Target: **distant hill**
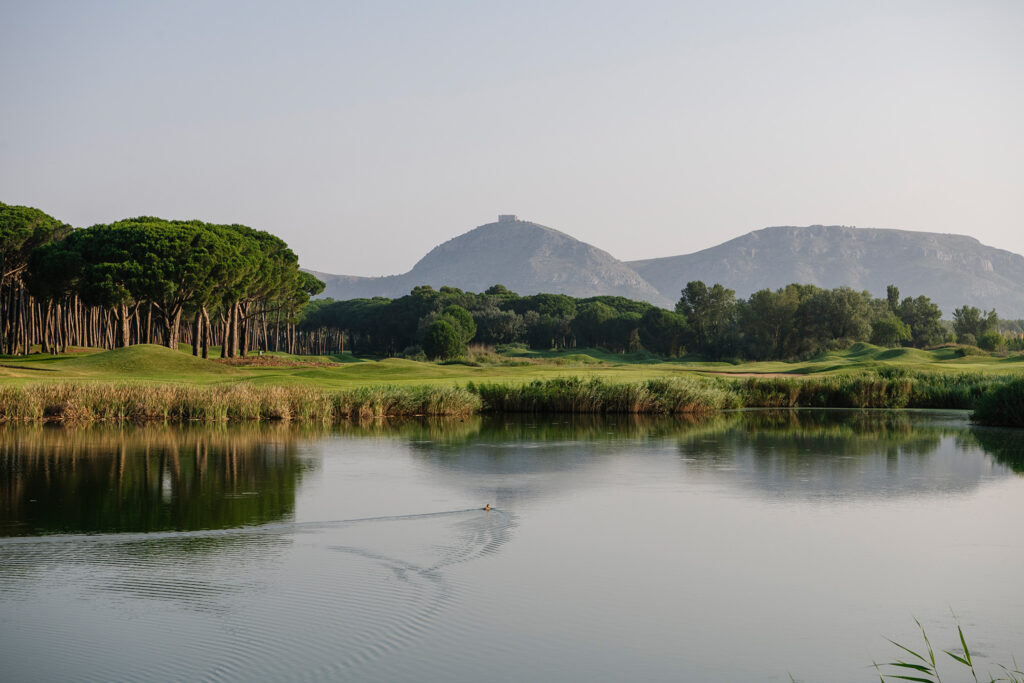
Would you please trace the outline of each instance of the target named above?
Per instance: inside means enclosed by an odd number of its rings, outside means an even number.
[[[565,293],[572,296],[617,295],[667,306],[672,303],[628,266],[604,251],[551,228],[509,216],[498,221],[477,227],[434,248],[406,274],[375,278],[335,275],[310,271],[326,283],[325,296],[341,299],[377,296],[396,297],[406,294],[416,285],[452,286],[471,291],[482,291],[495,284],[503,284],[511,290],[525,295],[543,292]]]
[[[449,285],[477,292],[499,283],[521,294],[550,292],[582,297],[607,294],[648,301],[668,308],[674,305],[688,280],[722,283],[744,297],[761,288],[775,289],[796,282],[831,288],[845,285],[884,297],[887,284],[897,284],[903,296],[928,295],[950,319],[955,308],[967,303],[983,309],[995,308],[1003,318],[1024,318],[1024,256],[983,245],[974,238],[960,235],[838,226],[774,227],[762,229],[692,254],[627,262],[619,261],[606,252],[556,230],[538,224],[509,218],[486,224],[435,247],[406,274],[381,277],[360,277],[313,272],[328,285],[323,295],[339,299],[379,296],[399,297],[421,283],[437,287]]]
[[[631,267],[669,299],[675,301],[688,280],[722,283],[744,297],[761,288],[778,288],[795,281],[830,288],[846,285],[884,297],[887,284],[897,284],[903,296],[928,295],[949,319],[956,308],[966,303],[985,309],[995,308],[1003,318],[1024,318],[1024,256],[984,245],[973,238],[962,235],[818,225],[807,227],[772,227],[752,232],[719,245],[692,254],[627,262]]]

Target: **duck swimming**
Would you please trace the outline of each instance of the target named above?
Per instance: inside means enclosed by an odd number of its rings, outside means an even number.
[[[484,508],[481,509],[485,511],[490,511],[491,509],[491,507],[489,503],[487,504],[486,504]]]

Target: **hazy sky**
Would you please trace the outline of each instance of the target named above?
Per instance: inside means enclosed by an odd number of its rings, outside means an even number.
[[[329,272],[368,275],[404,272],[434,245],[508,212],[554,227],[626,259],[688,253],[768,225],[841,224],[970,234],[988,244],[1024,254],[1024,0],[774,2],[440,2],[61,2],[0,0],[0,202],[33,205],[79,227],[141,214],[247,224],[279,234],[294,248],[304,266]]]

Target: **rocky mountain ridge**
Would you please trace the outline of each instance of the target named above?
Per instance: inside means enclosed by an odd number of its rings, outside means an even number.
[[[511,290],[523,295],[544,292],[564,293],[573,296],[616,295],[666,306],[673,304],[631,268],[606,252],[554,229],[510,216],[503,216],[496,222],[483,225],[438,245],[404,274],[375,278],[368,278],[313,272],[328,285],[323,295],[335,298],[351,298],[377,296],[396,297],[406,294],[417,285],[430,285],[436,288],[447,285],[470,291],[482,291],[495,284],[503,284]]]
[[[831,288],[845,285],[884,297],[887,284],[896,284],[904,296],[928,295],[949,318],[959,305],[968,304],[985,309],[995,308],[1003,318],[1024,318],[1024,256],[984,245],[976,239],[963,235],[840,226],[772,227],[761,229],[691,254],[623,262],[604,251],[551,228],[505,215],[499,221],[480,226],[435,247],[407,273],[376,278],[314,273],[328,284],[324,295],[339,299],[379,296],[399,297],[418,285],[449,286],[481,292],[497,282],[521,294],[555,292],[581,297],[610,294],[646,301],[671,308],[687,281],[719,282],[745,297],[760,288],[775,289],[796,282]]]
[[[904,296],[928,295],[949,318],[958,306],[968,304],[987,309],[994,308],[1005,318],[1024,318],[1024,256],[981,244],[977,239],[963,235],[840,226],[779,227],[757,230],[708,249],[690,254],[631,262],[627,263],[661,292],[679,291],[690,280],[721,282],[743,298],[762,288],[777,289],[795,281],[829,288],[846,286],[884,296],[887,284],[896,284]]]

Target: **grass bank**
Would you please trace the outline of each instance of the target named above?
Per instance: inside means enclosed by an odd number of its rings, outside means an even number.
[[[404,359],[362,360],[349,357],[304,357],[273,354],[225,362],[195,358],[185,353],[145,344],[109,351],[89,349],[61,356],[0,357],[0,420],[11,422],[155,422],[282,421],[334,423],[353,418],[494,413],[661,414],[700,414],[735,408],[973,408],[994,389],[1015,378],[1024,382],[1024,357],[956,357],[955,349],[884,349],[862,344],[801,363],[712,364],[657,360],[647,354],[612,354],[587,350],[571,354],[523,352],[522,365],[444,365]],[[1005,398],[978,413],[979,422],[1020,425],[1019,418],[988,418]]]
[[[509,351],[492,362],[441,364],[400,358],[358,359],[351,356],[295,356],[273,353],[228,361],[195,359],[187,353],[148,344],[109,351],[86,349],[59,356],[36,354],[25,357],[0,357],[0,384],[88,382],[176,383],[195,385],[235,384],[242,381],[270,386],[311,386],[320,389],[345,389],[370,385],[464,385],[468,383],[522,383],[564,377],[597,377],[616,382],[635,382],[706,375],[741,379],[747,376],[766,379],[772,376],[815,378],[867,372],[900,373],[1024,376],[1024,355],[1000,357],[990,355],[959,357],[953,347],[925,351],[914,349],[885,349],[857,343],[850,348],[798,362],[768,362],[730,363],[680,359],[657,359],[646,353],[615,354],[593,349],[579,349],[568,352]]]

